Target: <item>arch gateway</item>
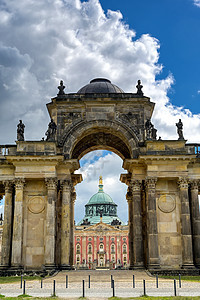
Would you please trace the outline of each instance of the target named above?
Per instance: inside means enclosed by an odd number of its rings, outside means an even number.
[[[62,80],[57,97],[52,98],[47,107],[51,120],[46,134],[48,139],[39,141],[25,141],[23,133],[24,129],[22,121],[18,126],[18,136],[15,144],[0,146],[0,196],[5,196],[4,222],[2,239],[1,274],[11,274],[15,272],[43,270],[51,271],[57,269],[69,269],[73,268],[74,203],[76,198],[75,187],[82,179],[81,175],[73,173],[79,168],[79,161],[81,157],[91,150],[102,149],[111,150],[119,155],[123,160],[123,166],[128,174],[121,174],[120,180],[127,184],[127,198],[129,214],[129,236],[130,268],[147,268],[152,272],[163,272],[170,270],[196,273],[200,267],[200,220],[198,196],[199,192],[200,166],[197,144],[187,144],[183,136],[181,119],[177,124],[178,130],[178,140],[162,140],[156,138],[156,130],[151,122],[154,105],[149,98],[143,95],[141,84],[139,80],[136,93],[126,93],[106,79],[99,78],[93,80],[76,93],[70,94],[65,94]]]

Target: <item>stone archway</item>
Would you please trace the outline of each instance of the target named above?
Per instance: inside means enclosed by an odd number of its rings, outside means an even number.
[[[131,268],[141,268],[146,264],[149,269],[154,270],[161,267],[174,268],[181,266],[185,268],[193,268],[193,258],[197,267],[200,265],[200,252],[198,246],[200,227],[199,216],[194,209],[198,205],[198,198],[200,171],[199,162],[193,145],[187,145],[185,140],[166,141],[156,140],[156,130],[150,120],[154,109],[154,103],[147,97],[143,95],[142,88],[139,80],[136,93],[125,93],[109,81],[101,78],[94,80],[74,94],[65,94],[63,83],[59,86],[59,93],[46,105],[51,119],[48,130],[46,141],[24,141],[20,139],[16,144],[0,146],[0,196],[5,195],[5,208],[1,264],[2,274],[32,270],[40,270],[45,266],[46,270],[63,269],[70,269],[73,264],[73,239],[75,187],[82,180],[80,175],[74,173],[79,167],[79,159],[90,150],[99,149],[108,149],[118,154],[123,160],[123,168],[128,170],[128,174],[122,174],[120,180],[128,185],[127,199],[129,210],[129,224],[130,262]],[[142,256],[145,248],[146,257]]]

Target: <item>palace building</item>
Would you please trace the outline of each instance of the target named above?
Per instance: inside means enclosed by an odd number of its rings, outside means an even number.
[[[117,267],[120,268],[127,268],[129,264],[128,228],[128,225],[126,225],[121,221],[117,215],[117,206],[109,195],[103,191],[103,181],[100,175],[98,193],[92,196],[89,201],[85,206],[85,217],[75,226],[74,239],[74,264],[76,268],[87,268],[91,269],[102,268],[107,268],[112,269]]]

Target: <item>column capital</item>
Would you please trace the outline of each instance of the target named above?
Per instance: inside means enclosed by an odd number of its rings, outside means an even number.
[[[5,193],[12,193],[12,190],[14,182],[13,180],[5,180],[7,181],[3,181],[3,182],[5,189]]]
[[[48,190],[53,189],[51,190],[55,190],[57,186],[57,178],[55,177],[48,177],[50,178],[45,178],[45,182]]]
[[[191,186],[191,190],[198,190],[199,182],[199,180],[195,179],[191,180],[193,179],[189,180],[190,186]]]
[[[71,192],[73,188],[73,185],[71,180],[62,180],[61,182],[61,186],[62,190],[67,192]]]
[[[139,180],[133,180],[135,179],[131,180],[129,186],[131,190],[131,192],[134,192],[132,193],[136,192],[140,192],[141,190],[141,181]]]
[[[186,177],[179,177],[178,182],[179,189],[188,189],[188,178]]]
[[[25,179],[23,178],[18,177],[20,178],[15,178],[15,188],[18,189],[23,189],[25,184]]]
[[[156,189],[156,185],[157,179],[156,177],[146,177],[145,184],[146,188],[149,190],[155,190]]]

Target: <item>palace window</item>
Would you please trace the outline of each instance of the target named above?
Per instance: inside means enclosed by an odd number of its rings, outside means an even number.
[[[100,253],[101,252],[105,251],[104,250],[104,244],[102,242],[99,246]]]
[[[92,239],[91,236],[90,238],[89,236],[88,241],[90,241],[91,243]]]
[[[123,253],[127,253],[127,245],[125,244],[123,244]]]
[[[90,244],[88,244],[88,253],[90,253],[91,255],[92,251],[92,245]]]
[[[103,237],[100,237],[100,241],[103,241]]]
[[[115,253],[115,245],[113,243],[111,246],[111,253]]]
[[[80,248],[81,250],[80,244],[77,244],[76,249],[76,253],[79,254],[80,254]]]
[[[77,263],[78,265],[80,262],[80,257],[78,255],[76,259]]]

